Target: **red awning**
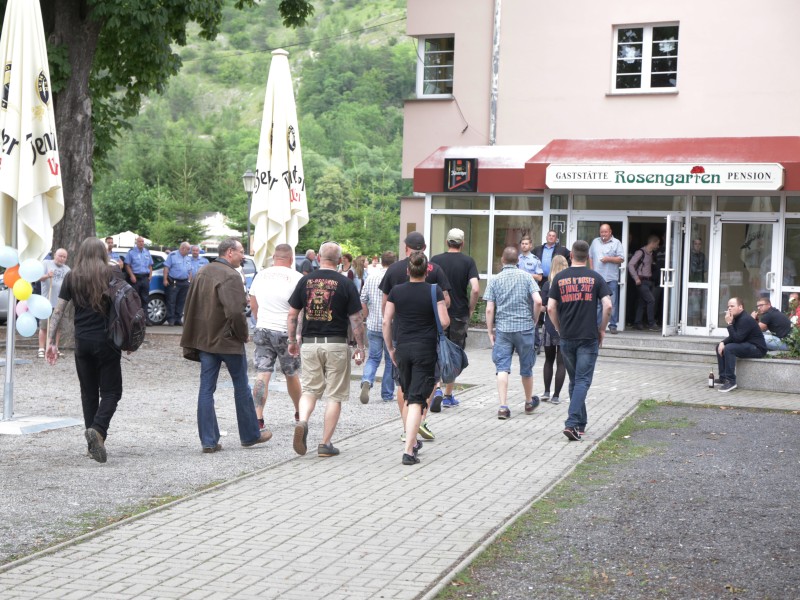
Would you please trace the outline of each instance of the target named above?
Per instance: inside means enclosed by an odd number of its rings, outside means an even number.
[[[526,160],[543,148],[539,146],[461,146],[441,147],[414,168],[413,191],[423,193],[436,193],[444,191],[444,158],[478,159],[478,193],[499,193],[522,194],[528,193],[523,184]]]
[[[784,191],[800,191],[800,137],[779,137],[699,138],[640,139],[553,140],[525,163],[524,187],[529,190],[542,190],[546,188],[545,181],[546,169],[549,164],[613,164],[724,163],[779,163],[785,168]]]

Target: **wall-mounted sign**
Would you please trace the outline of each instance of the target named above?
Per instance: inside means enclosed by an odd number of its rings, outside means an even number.
[[[760,190],[780,190],[784,183],[784,168],[779,164],[767,163],[734,164],[704,163],[676,163],[672,164],[649,164],[573,165],[551,164],[546,168],[546,184],[549,189],[638,190],[739,190],[743,191]]]
[[[478,159],[465,159],[445,158],[444,162],[445,180],[444,185],[445,191],[452,192],[477,192],[478,164]]]

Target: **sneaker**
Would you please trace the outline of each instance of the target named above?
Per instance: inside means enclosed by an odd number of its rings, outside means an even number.
[[[299,421],[295,427],[293,439],[293,447],[296,453],[300,455],[305,455],[307,451],[306,443],[308,431],[308,425],[306,421]]]
[[[659,331],[662,329],[655,323],[651,325],[648,325],[647,329],[650,331]]]
[[[499,420],[505,420],[510,418],[511,414],[510,410],[508,406],[501,406],[498,411],[497,415]]]
[[[369,401],[369,394],[371,387],[369,381],[362,381],[361,385],[360,400],[361,404],[367,404]]]
[[[430,408],[430,412],[437,413],[441,412],[441,408],[443,403],[443,395],[441,389],[437,388],[434,393]]]
[[[434,440],[435,436],[428,426],[427,421],[424,421],[420,426],[418,432],[421,437],[426,440]]]
[[[104,444],[104,440],[101,434],[96,430],[92,428],[85,429],[85,435],[88,445],[88,450],[92,458],[99,463],[105,463],[107,460],[107,453]]]
[[[726,380],[721,378],[718,378],[714,379],[714,384],[717,385],[724,385],[726,381]]]
[[[219,442],[213,447],[203,447],[202,450],[203,453],[213,453],[218,452],[222,450],[222,446]]]
[[[571,441],[581,441],[581,435],[575,427],[566,427],[563,431],[564,435]]]
[[[443,397],[442,406],[449,407],[454,407],[459,405],[460,401],[455,398],[455,397],[451,395],[447,396],[447,395]]]
[[[727,381],[723,386],[719,388],[719,391],[725,393],[725,392],[729,392],[734,390],[737,388],[737,384],[734,382]]]
[[[272,438],[272,434],[269,430],[265,430],[260,433],[259,438],[254,441],[245,443],[246,442],[241,443],[242,447],[250,448],[256,445],[264,443],[268,441]]]
[[[529,402],[525,402],[524,410],[526,414],[531,415],[535,410],[535,409],[539,407],[540,403],[540,396],[533,396]]]
[[[404,453],[402,457],[402,465],[414,465],[420,463],[420,459],[413,455],[406,454]]]
[[[265,420],[263,418],[259,418],[261,419],[258,419],[259,430],[261,431],[265,431],[267,428],[265,424]]]
[[[609,333],[615,335],[619,332],[618,331],[617,328],[609,328]]]
[[[582,438],[587,435],[585,429],[580,428],[576,428],[579,434]]]
[[[339,455],[339,450],[334,447],[332,443],[327,444],[318,444],[318,456],[323,457],[330,457]]]
[[[38,351],[38,355],[37,353],[38,358],[45,358],[45,349],[43,348],[39,348]]]
[[[551,397],[550,392],[546,390],[538,396],[542,402],[547,402],[549,401]]]
[[[560,400],[558,396],[552,396],[550,399],[550,403],[554,405],[556,405],[560,404]]]
[[[413,455],[416,456],[421,450],[423,446],[423,444],[422,440],[417,439],[413,448]]]

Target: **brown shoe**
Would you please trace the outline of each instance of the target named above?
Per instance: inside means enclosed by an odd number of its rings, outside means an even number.
[[[260,434],[259,438],[252,442],[247,443],[243,442],[240,444],[244,447],[252,447],[258,444],[264,443],[268,441],[272,438],[272,432],[268,430],[263,430]]]
[[[306,443],[308,431],[308,425],[306,421],[299,421],[295,427],[293,441],[293,447],[296,453],[300,455],[305,455],[307,451],[307,447]]]
[[[213,453],[221,451],[223,449],[221,444],[217,443],[214,447],[203,447],[202,450],[203,453]]]

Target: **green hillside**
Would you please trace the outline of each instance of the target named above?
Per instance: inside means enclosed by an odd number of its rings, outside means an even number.
[[[183,239],[201,239],[194,220],[201,211],[221,211],[244,233],[246,226],[246,198],[241,181],[243,171],[255,168],[266,83],[273,48],[289,50],[296,95],[311,222],[301,232],[300,251],[331,238],[344,242],[352,252],[374,254],[397,246],[400,196],[410,192],[409,183],[401,181],[402,101],[414,91],[415,45],[405,34],[405,0],[326,0],[315,3],[315,13],[307,27],[292,31],[281,26],[275,2],[263,2],[251,9],[237,10],[228,1],[219,37],[209,42],[192,35],[185,47],[176,49],[184,64],[163,95],[148,98],[97,172],[94,202],[99,235],[124,229],[137,229],[157,243],[171,245]]]

